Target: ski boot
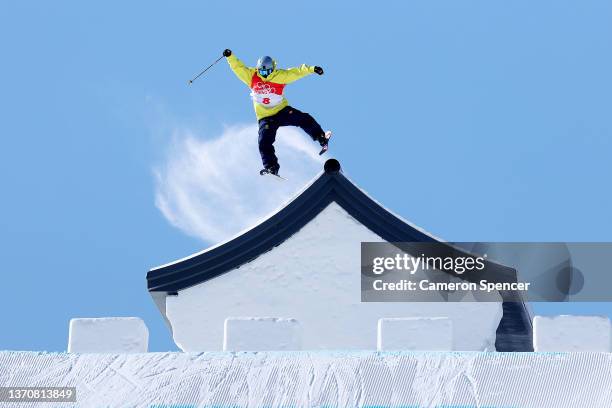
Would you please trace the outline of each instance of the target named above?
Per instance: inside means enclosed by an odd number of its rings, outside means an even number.
[[[324,135],[319,138],[319,142],[322,148],[318,155],[320,155],[324,154],[328,149],[329,148],[328,144],[330,139],[332,135],[332,131],[326,131]]]

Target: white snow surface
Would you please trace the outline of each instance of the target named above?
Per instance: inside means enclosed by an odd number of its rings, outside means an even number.
[[[226,318],[224,326],[224,336],[223,351],[292,351],[301,350],[301,329],[299,323],[296,319],[267,317],[258,318],[254,317],[246,317],[242,318]]]
[[[377,349],[380,351],[396,351],[400,350],[411,351],[453,351],[453,331],[452,322],[449,318],[443,317],[431,317],[429,318],[394,318],[380,319],[378,322],[378,334]]]
[[[304,227],[281,244],[250,262],[215,278],[179,292],[178,296],[166,297],[166,314],[171,324],[175,343],[184,351],[191,352],[222,350],[224,322],[227,317],[242,316],[269,316],[292,317],[299,321],[303,333],[302,350],[336,349],[376,350],[378,319],[385,318],[425,317],[448,317],[454,326],[454,349],[464,351],[494,350],[496,331],[503,312],[499,295],[490,302],[381,302],[373,303],[361,302],[360,243],[385,241],[361,224],[336,203],[334,201]]]
[[[77,404],[61,404],[39,403],[9,405],[34,408],[63,406],[92,407],[313,407],[388,407],[392,406],[464,408],[472,407],[571,408],[609,408],[612,404],[612,355],[607,353],[451,353],[313,352],[205,353],[79,354],[24,352],[0,352],[0,386],[76,386]]]
[[[590,316],[568,315],[561,315],[557,316],[535,316],[533,326],[534,340],[534,351],[551,352],[557,351],[578,352],[608,352],[612,351],[612,332],[610,320],[607,316]]]
[[[143,320],[136,317],[106,317],[104,318],[75,318],[71,319],[69,329],[68,352],[85,353],[142,353],[148,351],[148,330]]]

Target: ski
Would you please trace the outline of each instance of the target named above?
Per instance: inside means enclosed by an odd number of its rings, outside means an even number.
[[[320,152],[319,151],[319,155],[323,155],[329,148],[329,139],[330,139],[332,135],[332,131],[326,131],[325,134],[324,138],[326,139],[325,143],[322,146],[322,148]]]
[[[277,174],[275,174],[271,172],[266,169],[262,169],[261,171],[260,169],[260,175],[265,176],[263,175],[268,175],[273,176],[281,180],[283,180],[287,181],[287,179]]]

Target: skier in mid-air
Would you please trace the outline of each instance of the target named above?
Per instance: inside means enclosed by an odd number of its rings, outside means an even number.
[[[279,127],[284,126],[297,126],[304,130],[313,140],[319,142],[322,148],[320,154],[327,152],[331,131],[325,132],[312,116],[289,106],[287,99],[282,95],[285,85],[313,73],[323,76],[323,69],[318,66],[309,66],[304,64],[299,67],[286,69],[278,69],[275,60],[268,56],[260,57],[255,68],[248,67],[233,54],[231,50],[227,49],[223,53],[236,76],[250,88],[259,127],[259,148],[264,168],[260,171],[261,175],[268,174],[277,175],[280,168],[273,144]]]

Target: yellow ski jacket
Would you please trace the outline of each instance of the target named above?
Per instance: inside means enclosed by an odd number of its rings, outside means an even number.
[[[261,77],[255,67],[248,67],[232,53],[227,59],[228,62],[235,75],[251,89],[251,96],[254,106],[256,115],[258,120],[274,115],[288,105],[288,100],[283,96],[283,91],[286,84],[293,82],[310,74],[314,73],[314,66],[310,66],[303,64],[298,67],[286,69],[276,69],[276,61],[274,61],[274,71],[266,78]]]

